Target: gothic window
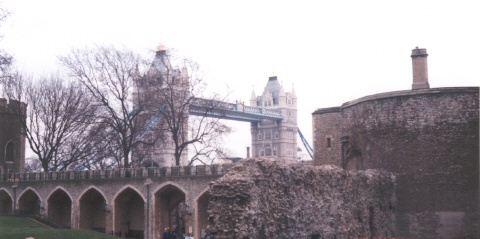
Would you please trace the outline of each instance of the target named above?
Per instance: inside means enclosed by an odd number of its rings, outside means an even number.
[[[6,157],[6,161],[14,161],[14,146],[13,141],[12,143],[11,141],[7,143],[6,148],[6,152],[5,152]]]
[[[293,156],[293,150],[290,148],[288,148],[287,151],[287,156]]]
[[[277,132],[274,133],[274,138],[277,139],[279,138],[279,133]]]
[[[271,136],[271,131],[266,131],[265,134],[265,139],[269,140],[273,137],[271,137],[272,135]]]
[[[262,140],[262,134],[260,133],[258,133],[257,138],[258,140]]]
[[[273,148],[272,153],[273,156],[277,156],[277,148],[274,144]]]
[[[265,156],[272,156],[272,150],[270,145],[268,144],[266,144],[265,147]]]
[[[264,156],[264,151],[263,147],[259,149],[260,153],[259,151],[260,156]]]

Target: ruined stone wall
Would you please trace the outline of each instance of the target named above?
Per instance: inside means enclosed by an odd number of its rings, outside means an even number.
[[[299,163],[275,161],[265,158],[257,158],[241,161],[226,174],[212,185],[209,209],[209,229],[217,239],[230,238],[333,238],[394,237],[394,230],[395,180],[392,174],[368,170],[364,172],[349,172],[334,166],[315,166]]]
[[[461,88],[438,88],[422,90],[391,92],[365,97],[343,104],[340,108],[341,122],[339,127],[328,123],[325,119],[328,115],[319,110],[313,114],[314,128],[317,133],[327,129],[343,136],[349,136],[349,141],[346,145],[345,156],[347,169],[383,169],[394,173],[397,178],[397,201],[396,226],[397,236],[412,238],[450,238],[454,237],[473,238],[480,238],[479,192],[479,87],[463,87]],[[324,157],[329,152],[315,151],[316,164],[333,163]],[[341,165],[341,153],[337,157],[336,165]],[[318,142],[314,142],[315,148],[320,147]]]

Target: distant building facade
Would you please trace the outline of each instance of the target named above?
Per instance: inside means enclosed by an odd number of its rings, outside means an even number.
[[[133,151],[134,159],[142,163],[136,166],[157,167],[166,167],[176,165],[174,155],[175,151],[175,147],[172,140],[171,133],[166,124],[164,111],[171,112],[166,108],[174,102],[181,104],[186,104],[181,98],[188,97],[189,76],[186,69],[182,68],[178,69],[172,67],[169,56],[162,45],[157,51],[154,59],[151,64],[146,78],[137,80],[134,92],[135,105],[134,108],[144,107],[143,120],[148,131],[144,137],[146,142],[156,142],[153,144],[144,144]],[[180,135],[184,140],[188,140],[188,107],[182,114],[168,117],[182,117],[183,127],[180,131]],[[181,154],[180,165],[188,165],[188,153],[185,149]],[[177,108],[181,109],[181,105]]]
[[[297,98],[294,90],[291,92],[285,92],[283,87],[279,82],[276,76],[269,77],[269,79],[261,96],[257,96],[253,90],[250,101],[250,106],[266,108],[267,109],[275,109],[280,110],[283,117],[282,121],[263,120],[257,123],[251,123],[252,147],[252,156],[257,157],[265,157],[282,158],[295,160],[297,156]]]

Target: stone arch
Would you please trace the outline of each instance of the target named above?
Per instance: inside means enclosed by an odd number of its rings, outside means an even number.
[[[187,197],[187,191],[177,184],[173,182],[165,182],[158,187],[154,192],[154,211],[155,223],[156,227],[155,230],[155,234],[160,235],[162,230],[167,227],[173,228],[175,226],[176,233],[182,236],[185,231],[185,215],[182,215],[184,210],[186,206],[185,202]]]
[[[210,195],[209,188],[205,188],[194,200],[196,212],[195,210],[195,226],[194,224],[195,230],[195,238],[203,238],[205,235],[205,229],[207,228],[208,224],[208,213],[207,213]]]
[[[13,198],[8,191],[3,188],[0,188],[0,216],[8,215],[12,214],[13,202]]]
[[[106,214],[111,212],[108,210],[106,197],[100,189],[94,186],[90,186],[82,192],[78,199],[79,211],[79,229],[93,230],[103,232],[105,232],[106,224]]]
[[[114,214],[114,231],[116,235],[124,237],[133,238],[143,238],[145,229],[145,199],[139,191],[134,187],[130,185],[126,185],[121,189],[117,192],[113,199]]]
[[[5,146],[5,161],[8,162],[14,162],[15,156],[14,144],[11,140],[7,142]]]
[[[346,160],[345,169],[348,170],[362,170],[363,168],[363,160],[362,153],[358,150],[354,148],[348,148],[346,152]]]
[[[63,187],[59,186],[53,190],[47,198],[47,218],[59,226],[69,228],[71,227],[72,203],[72,198],[66,190]]]
[[[21,215],[32,216],[38,216],[43,214],[44,207],[43,207],[41,198],[38,196],[38,192],[34,189],[30,187],[27,187],[19,196],[18,200],[19,204],[19,214]]]

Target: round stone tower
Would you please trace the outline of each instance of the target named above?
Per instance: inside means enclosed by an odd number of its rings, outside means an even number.
[[[0,98],[0,174],[11,172],[23,172],[25,164],[25,138],[23,129],[21,126],[21,118],[25,119],[26,113],[26,104],[18,101],[10,100],[8,103],[7,99]]]

